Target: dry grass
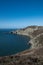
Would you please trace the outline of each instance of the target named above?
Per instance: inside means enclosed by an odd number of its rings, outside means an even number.
[[[43,33],[43,32],[42,28],[41,30],[37,30],[32,33],[31,35],[34,37],[35,37],[40,34]]]

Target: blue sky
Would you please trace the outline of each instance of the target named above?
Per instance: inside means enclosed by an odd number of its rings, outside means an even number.
[[[0,28],[21,28],[32,25],[43,25],[43,0],[0,0]]]

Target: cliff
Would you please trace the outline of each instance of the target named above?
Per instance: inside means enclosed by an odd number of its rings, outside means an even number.
[[[26,28],[15,31],[12,31],[13,34],[25,35],[30,37],[31,38],[29,42],[31,45],[32,43],[32,48],[35,47],[43,45],[38,41],[43,41],[43,26],[29,26],[27,27]],[[40,39],[39,40],[39,38],[40,38]]]

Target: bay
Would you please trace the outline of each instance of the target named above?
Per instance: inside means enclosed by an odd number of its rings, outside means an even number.
[[[30,45],[27,45],[28,41],[30,40],[29,37],[20,35],[12,34],[5,34],[8,32],[12,31],[14,29],[0,29],[0,56],[6,56],[18,53],[27,49],[30,48]]]

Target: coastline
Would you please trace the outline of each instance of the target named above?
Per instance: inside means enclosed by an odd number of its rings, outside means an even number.
[[[29,43],[31,44],[31,48],[29,49],[27,49],[23,51],[16,54],[15,54],[8,56],[0,57],[0,61],[3,62],[3,60],[5,65],[6,65],[7,62],[7,65],[10,65],[8,64],[12,65],[16,64],[17,65],[21,65],[21,64],[25,65],[26,62],[26,65],[27,65],[28,62],[29,65],[33,65],[31,64],[35,65],[39,64],[37,65],[42,65],[43,61],[43,28],[42,30],[41,26],[36,26],[35,28],[31,27],[32,28],[29,27],[24,30],[25,29],[21,30],[14,31],[11,33],[10,31],[10,34],[14,34],[26,36],[30,37],[30,41],[26,44],[30,44]],[[2,59],[2,60],[1,61],[1,59]]]
[[[35,39],[34,38],[36,37],[31,36],[33,35],[29,33],[32,33],[35,31],[37,31],[38,27],[35,26],[35,29],[29,27],[29,32],[28,34],[27,31],[25,33],[24,30],[26,28],[18,30],[9,32],[9,34],[13,34],[25,36],[30,38],[29,42],[26,44],[30,45],[29,44],[31,45],[30,49],[27,49],[23,51],[19,52],[15,54],[10,55],[10,56],[20,54],[18,53],[27,52],[25,51],[30,50],[35,48],[34,45]],[[31,32],[31,30],[32,30],[32,31]],[[3,55],[3,57],[4,57],[4,56]]]

